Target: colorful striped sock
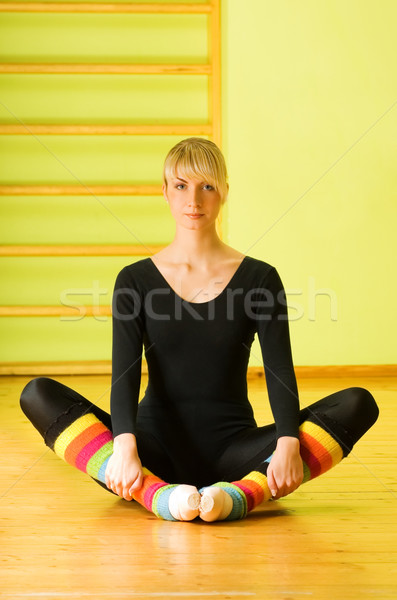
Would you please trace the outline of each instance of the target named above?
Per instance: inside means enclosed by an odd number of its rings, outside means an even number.
[[[138,491],[133,493],[133,498],[143,506],[160,518],[174,521],[178,520],[183,521],[190,521],[197,517],[199,513],[200,496],[197,489],[193,486],[188,485],[168,484],[144,468],[144,474],[143,485]]]
[[[263,463],[265,473],[258,471],[253,471],[241,480],[230,483],[220,482],[200,490],[202,497],[200,512],[201,519],[206,521],[243,519],[249,511],[271,498],[271,494],[267,484],[266,471],[272,455]],[[303,483],[312,479],[324,473],[339,463],[351,448],[351,442],[348,438],[347,432],[341,430],[340,426],[323,415],[319,415],[311,420],[307,420],[299,427],[300,450],[304,471]],[[330,431],[331,427],[336,428],[338,431],[332,435]],[[213,490],[214,487],[221,488],[222,492]],[[337,441],[333,435],[337,436],[341,443]],[[229,499],[225,498],[227,493]]]
[[[113,437],[111,431],[92,413],[85,413],[75,419],[65,427],[50,446],[58,456],[71,465],[86,473],[98,481],[104,484],[106,467],[113,450]],[[192,486],[172,485],[166,483],[144,468],[143,484],[140,490],[133,494],[133,498],[139,503],[160,518],[167,520],[191,520],[198,516],[198,507],[200,499],[197,489]],[[61,428],[59,420],[56,424],[56,431]],[[65,421],[68,415],[62,415],[61,420]],[[69,414],[69,421],[73,417]]]
[[[86,413],[79,417],[70,424],[59,434],[54,443],[53,448],[54,452],[67,463],[86,473],[101,482],[105,484],[105,472],[108,461],[113,452],[113,439],[111,431],[92,413]]]
[[[329,430],[332,426],[329,419],[325,415],[317,418],[313,415],[313,420],[307,420],[303,422],[299,428],[300,452],[303,464],[304,474],[303,483],[315,478],[337,465],[350,450],[352,445],[346,433],[339,428],[339,432],[331,434]],[[268,466],[273,455],[273,453],[265,462]],[[340,440],[344,440],[339,443],[335,438],[335,435]],[[337,423],[334,427],[338,427]]]
[[[232,482],[219,482],[210,486],[201,489],[202,499],[200,507],[200,518],[205,521],[224,520],[235,520],[244,518],[247,513],[266,500],[271,499],[271,494],[267,484],[267,476],[258,471],[252,471],[240,480]]]
[[[326,429],[313,421],[307,420],[299,427],[300,435],[300,452],[303,463],[304,471],[304,476],[303,483],[321,475],[333,467],[341,461],[344,455],[341,445],[336,440]]]

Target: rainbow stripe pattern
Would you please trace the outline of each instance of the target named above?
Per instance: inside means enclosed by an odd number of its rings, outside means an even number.
[[[244,492],[247,500],[247,512],[252,510],[261,503],[270,499],[272,496],[267,484],[267,477],[262,473],[258,471],[253,471],[243,478],[243,480],[232,482]]]
[[[169,497],[172,492],[178,485],[168,484],[156,476],[144,467],[143,469],[144,474],[143,485],[139,490],[133,494],[133,498],[143,506],[153,513],[158,517],[166,520],[175,521],[177,520],[171,514],[169,510]]]
[[[53,448],[55,453],[66,462],[101,482],[105,484],[105,472],[108,461],[113,452],[113,437],[111,432],[93,413],[86,413],[75,420],[60,433],[55,442]],[[142,488],[133,495],[133,499],[162,519],[175,521],[168,508],[168,498],[177,485],[169,485],[144,468],[144,476]]]
[[[61,432],[54,443],[54,452],[63,460],[101,482],[105,484],[105,472],[109,459],[113,452],[113,437],[111,432],[93,413],[86,413],[76,419]],[[304,482],[319,476],[340,462],[343,457],[343,450],[336,440],[323,427],[307,419],[299,428],[300,450],[304,468]],[[266,475],[259,471],[253,471],[240,480],[232,482],[218,482],[213,485],[224,489],[233,499],[233,508],[225,520],[235,520],[244,518],[247,513],[263,502],[271,498]],[[132,496],[135,500],[158,517],[166,520],[175,521],[169,509],[169,498],[172,492],[178,486],[167,484],[144,467],[143,486]],[[264,462],[267,467],[271,457]]]
[[[107,463],[113,452],[113,439],[111,431],[92,413],[86,413],[70,424],[57,438],[54,444],[54,451],[58,456],[71,465],[104,483],[105,483],[105,472]]]
[[[322,474],[332,468],[342,460],[343,456],[343,452],[342,448],[334,438],[324,428],[313,422],[308,420],[303,422],[299,429],[300,449],[304,470],[304,477],[303,482],[310,480]]]
[[[231,496],[233,503],[231,511],[224,520],[234,520],[243,519],[247,513],[264,501],[270,498],[271,494],[267,484],[267,479],[265,475],[258,471],[252,471],[241,480],[232,482],[218,482],[212,485],[221,488]]]
[[[342,460],[343,456],[342,448],[334,438],[321,426],[307,419],[299,428],[300,450],[304,471],[303,483],[318,476],[330,469]],[[225,520],[243,519],[247,513],[263,502],[271,499],[271,493],[267,484],[267,478],[265,474],[259,471],[253,471],[241,480],[230,483],[224,482],[219,482],[214,485],[223,489],[230,495],[233,501],[233,508]],[[266,471],[272,455],[263,464]]]

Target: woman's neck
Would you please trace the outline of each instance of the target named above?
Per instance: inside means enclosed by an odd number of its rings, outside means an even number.
[[[209,231],[197,231],[177,229],[174,239],[164,253],[171,262],[184,263],[192,265],[201,265],[210,263],[221,256],[226,254],[228,246],[221,241],[215,230]]]

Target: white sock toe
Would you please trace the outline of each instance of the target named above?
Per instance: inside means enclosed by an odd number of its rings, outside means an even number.
[[[230,513],[233,507],[233,501],[230,495],[226,491],[219,487],[213,486],[203,488],[201,496],[200,509],[199,507],[200,514],[200,518],[206,522],[210,522],[218,520],[224,520]]]
[[[169,496],[168,506],[170,512],[175,519],[182,521],[191,521],[199,515],[200,495],[196,487],[189,485],[181,484],[176,487]]]

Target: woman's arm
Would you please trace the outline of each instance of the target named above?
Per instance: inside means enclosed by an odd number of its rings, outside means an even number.
[[[274,498],[279,498],[293,492],[303,481],[303,466],[299,450],[299,399],[296,379],[293,364],[290,340],[286,297],[283,285],[276,269],[273,266],[263,282],[262,303],[257,310],[257,331],[262,353],[269,399],[276,426],[277,446],[269,465],[267,473],[269,487]]]
[[[125,267],[118,275],[115,283],[112,304],[112,318],[113,330],[112,353],[111,415],[114,440],[114,452],[109,460],[106,471],[106,483],[109,488],[129,501],[133,491],[142,486],[142,466],[138,454],[135,434],[136,430],[136,418],[141,378],[141,370],[143,343],[143,308],[138,288],[132,277],[129,267]]]

